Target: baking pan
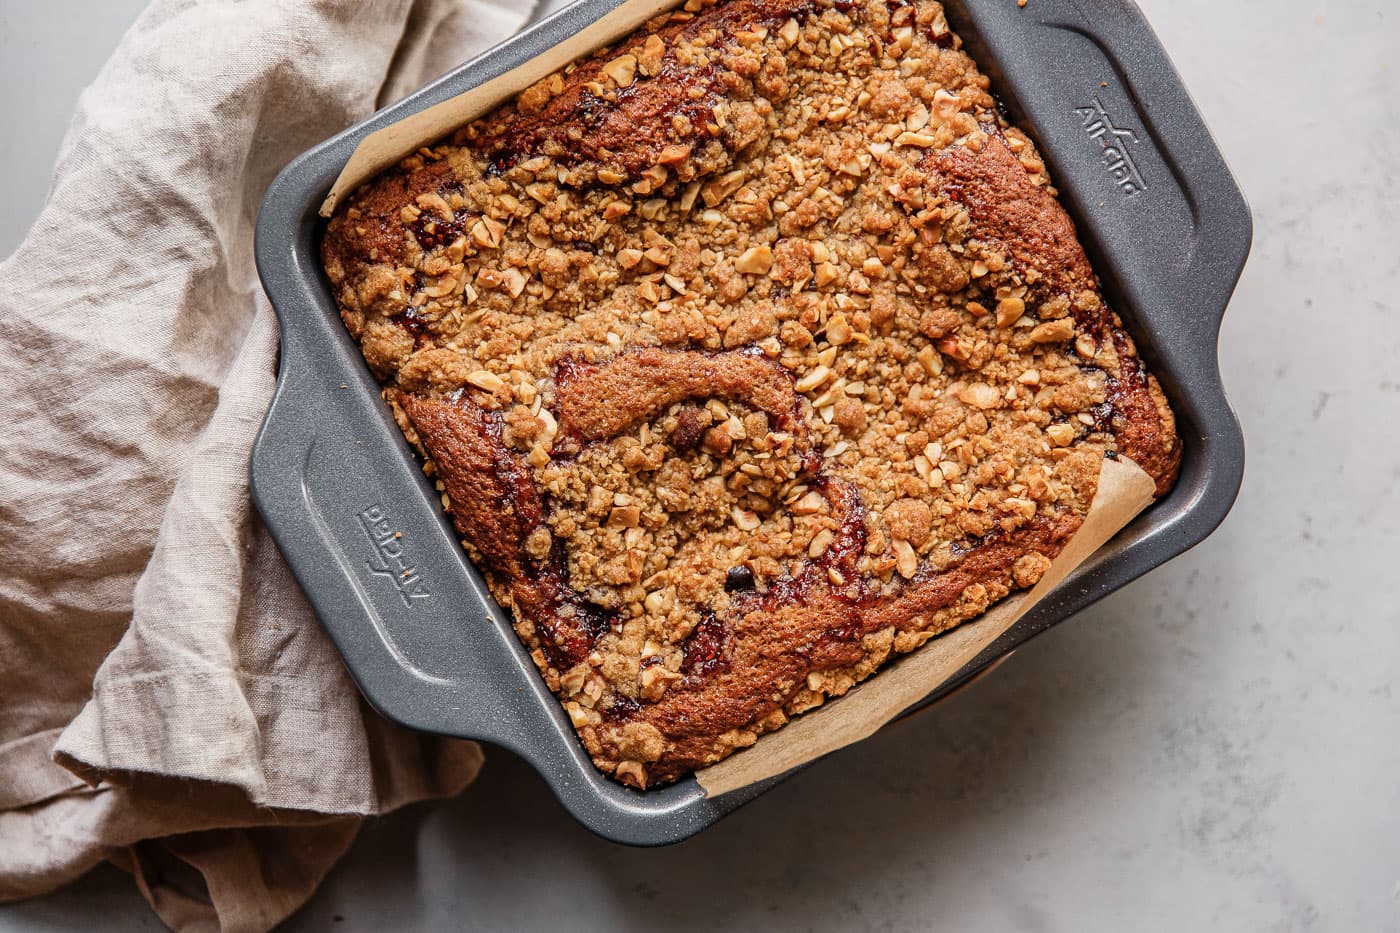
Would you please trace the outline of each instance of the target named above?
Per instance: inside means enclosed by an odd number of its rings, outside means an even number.
[[[578,821],[605,837],[629,844],[664,844],[687,838],[767,789],[783,777],[710,799],[693,778],[639,793],[597,772],[503,613],[466,557],[437,499],[379,395],[379,388],[340,320],[318,259],[321,201],[359,142],[370,133],[505,73],[616,9],[622,0],[581,0],[298,158],[272,183],[259,215],[255,258],[282,327],[278,389],[252,453],[253,500],[365,697],[386,716],[413,728],[480,740],[507,748],[529,761]],[[1249,251],[1253,226],[1245,201],[1167,56],[1141,13],[1129,0],[1034,0],[1023,9],[1013,0],[947,0],[947,13],[1016,123],[1036,139],[1112,301],[1175,408],[1185,454],[1179,483],[923,705],[932,702],[1023,642],[1191,547],[1217,527],[1235,500],[1244,467],[1243,437],[1223,392],[1217,361],[1218,327]]]

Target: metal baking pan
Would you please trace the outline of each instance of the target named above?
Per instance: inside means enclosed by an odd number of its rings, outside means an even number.
[[[379,387],[342,325],[319,264],[320,202],[357,145],[367,134],[509,71],[615,9],[621,0],[581,0],[298,158],[272,184],[258,218],[255,258],[282,325],[278,389],[252,454],[253,500],[366,698],[385,715],[412,728],[481,740],[507,748],[529,761],[578,821],[605,837],[629,844],[664,844],[686,839],[765,790],[781,778],[711,799],[692,778],[644,793],[628,789],[597,772],[502,612],[467,559],[433,491],[379,396]],[[1245,461],[1242,434],[1223,392],[1217,360],[1217,331],[1249,250],[1253,225],[1244,199],[1171,63],[1143,16],[1129,0],[1034,0],[1024,9],[1011,0],[946,0],[948,14],[1015,121],[1037,140],[1112,301],[1174,405],[1186,450],[1178,484],[925,704],[934,700],[1017,646],[1198,543],[1220,524],[1236,497]]]

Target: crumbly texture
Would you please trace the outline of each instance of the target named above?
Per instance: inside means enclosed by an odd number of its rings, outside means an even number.
[[[1088,513],[1103,456],[1129,456],[1168,490],[1181,457],[1171,410],[1111,311],[1030,139],[1008,124],[937,2],[818,0],[693,0],[611,48],[571,65],[361,188],[334,215],[323,242],[324,265],[344,317],[410,441],[421,451],[461,534],[599,768],[634,787],[654,786],[716,761],[854,685],[886,663],[1037,581]]]

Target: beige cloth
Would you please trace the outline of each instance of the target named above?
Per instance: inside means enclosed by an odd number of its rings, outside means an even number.
[[[50,200],[27,240],[0,268],[0,532],[8,547],[0,582],[0,901],[50,891],[107,858],[127,868],[164,921],[180,929],[265,930],[298,907],[353,838],[360,819],[420,799],[455,794],[473,778],[482,758],[475,744],[410,735],[367,710],[248,501],[248,452],[275,383],[276,323],[253,270],[253,225],[263,191],[291,157],[517,29],[530,11],[520,0],[158,0],[142,16],[85,94],[58,162]]]

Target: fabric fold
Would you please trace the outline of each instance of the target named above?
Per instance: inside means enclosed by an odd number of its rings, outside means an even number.
[[[410,733],[381,719],[362,700],[248,500],[249,451],[276,384],[276,315],[262,295],[253,262],[253,228],[264,191],[279,170],[300,152],[500,40],[524,23],[531,7],[502,0],[405,0],[284,3],[279,0],[156,0],[134,25],[81,102],[59,157],[50,197],[25,243],[0,265],[0,412],[8,429],[0,451],[0,534],[15,544],[0,583],[0,901],[49,892],[106,859],[125,867],[164,921],[176,929],[264,930],[300,906],[353,839],[362,817],[462,791],[482,764],[476,744]]]

